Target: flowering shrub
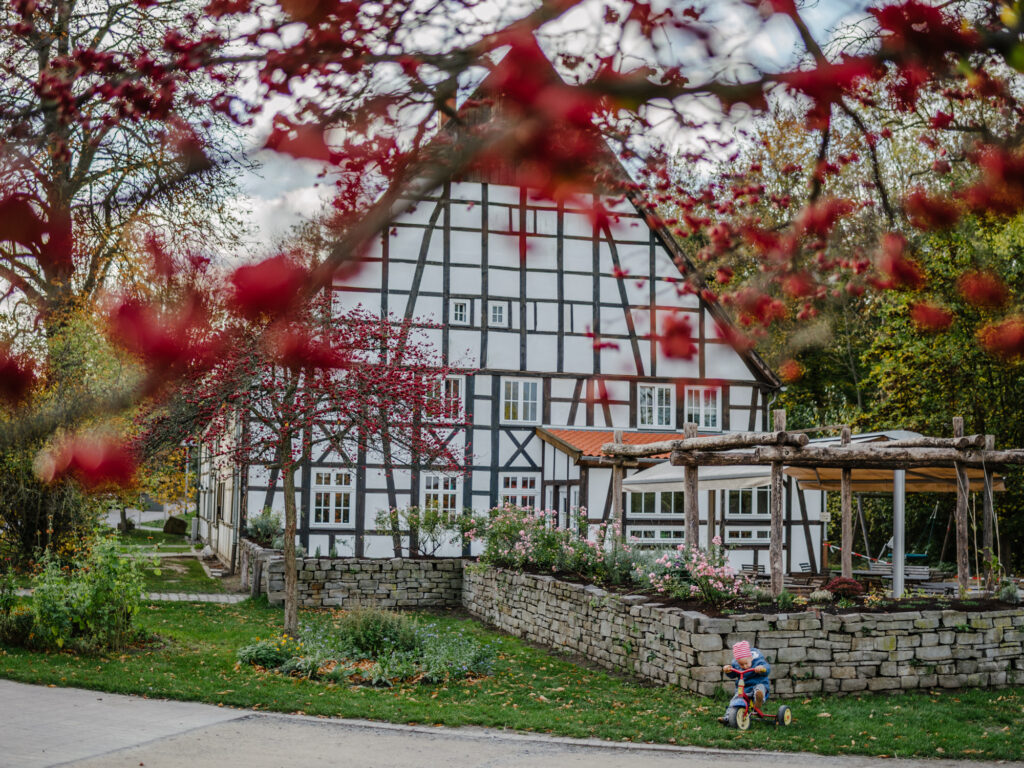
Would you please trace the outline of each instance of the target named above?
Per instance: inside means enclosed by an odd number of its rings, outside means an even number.
[[[863,586],[858,582],[852,578],[838,577],[829,582],[824,588],[836,597],[852,597],[861,595],[865,592]]]
[[[635,554],[631,546],[621,540],[618,523],[602,523],[593,529],[594,538],[590,539],[585,508],[581,508],[569,528],[557,528],[557,512],[553,510],[535,510],[531,508],[506,505],[492,510],[488,518],[479,521],[475,529],[468,534],[472,538],[483,538],[486,544],[479,560],[491,566],[569,574],[604,584],[626,584],[632,582],[635,565]]]
[[[738,597],[743,593],[746,579],[738,574],[728,565],[725,548],[721,544],[720,538],[716,536],[711,547],[706,550],[693,546],[681,545],[662,554],[648,567],[639,563],[636,572],[638,582],[646,583],[657,591],[685,599],[697,599],[713,606],[719,606]]]
[[[490,517],[472,535],[485,539],[485,549],[479,560],[488,565],[523,570],[569,574],[602,584],[624,585],[633,584],[683,599],[695,599],[716,606],[740,596],[747,582],[728,565],[725,550],[717,536],[709,550],[682,545],[660,553],[640,550],[622,541],[618,524],[602,523],[593,530],[588,530],[585,509],[581,509],[571,528],[556,528],[557,513],[508,505],[492,510]]]

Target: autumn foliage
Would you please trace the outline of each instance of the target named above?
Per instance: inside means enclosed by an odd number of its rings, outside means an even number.
[[[229,354],[244,340],[264,369],[355,389],[362,367],[351,362],[372,341],[392,345],[410,329],[357,323],[363,339],[329,340],[309,324],[310,302],[358,263],[366,244],[428,188],[475,173],[503,173],[553,199],[578,199],[598,182],[610,197],[628,196],[656,227],[680,243],[678,293],[723,306],[739,323],[718,333],[737,348],[750,349],[774,323],[812,321],[830,301],[871,291],[915,293],[913,321],[923,332],[943,332],[956,320],[929,296],[919,235],[953,227],[964,216],[1012,216],[1024,211],[1024,165],[1017,74],[1024,57],[1020,11],[986,1],[973,6],[890,0],[869,8],[859,46],[823,46],[794,2],[735,4],[751,34],[780,22],[796,32],[801,63],[783,72],[739,62],[702,4],[657,6],[634,0],[603,9],[600,53],[571,53],[574,1],[551,0],[498,24],[479,20],[472,3],[227,0],[110,3],[106,18],[68,0],[16,0],[3,9],[0,72],[10,87],[0,111],[0,275],[6,296],[23,303],[34,344],[12,338],[0,347],[0,395],[14,424],[7,446],[71,434],[98,418],[216,380],[216,403],[238,403],[264,375]],[[174,227],[152,224],[240,158],[239,145],[223,140],[261,121],[269,127],[261,142],[265,150],[320,163],[336,189],[335,209],[344,225],[325,261],[314,265],[279,254],[240,266],[217,265],[198,243],[158,244]],[[82,305],[105,313],[109,335],[142,370],[141,379],[103,399],[61,408],[30,402],[33,391],[68,374],[55,357],[64,313]],[[785,189],[720,126],[737,113],[764,114],[783,95],[799,104],[801,131],[816,148],[808,159],[786,163],[781,176],[800,181]],[[977,343],[1002,362],[1022,356],[1020,311],[1012,287],[982,265],[957,277],[963,300],[990,313],[976,330]],[[89,486],[131,477],[131,450],[102,441],[87,452],[85,433],[51,444],[52,476],[74,475]],[[917,145],[928,159],[910,191],[893,189],[884,170],[901,122],[917,130]],[[132,290],[118,284],[119,255],[140,229],[158,289]],[[692,326],[684,315],[667,314],[657,330],[663,355],[685,359],[695,355]],[[610,208],[591,195],[592,218],[599,229],[611,223]],[[719,126],[693,118],[696,103],[721,109]],[[465,18],[458,34],[428,35],[443,22]],[[722,171],[680,180],[679,164]],[[396,403],[420,385],[403,381],[387,398]],[[373,399],[353,401],[353,413],[380,411]],[[853,168],[866,180],[855,189],[844,185]],[[979,120],[978,104],[995,111],[999,119]],[[378,434],[387,425],[365,421],[364,435]],[[643,49],[647,65],[618,54]],[[867,119],[883,110],[890,121]]]

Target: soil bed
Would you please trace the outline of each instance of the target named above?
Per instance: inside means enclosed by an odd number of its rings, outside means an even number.
[[[712,618],[730,617],[746,614],[796,613],[810,611],[834,615],[857,614],[884,614],[917,611],[949,610],[963,612],[1010,610],[1019,606],[990,597],[961,599],[945,596],[916,596],[898,600],[890,599],[865,601],[863,597],[846,598],[854,604],[849,607],[841,607],[835,602],[821,604],[797,603],[784,609],[774,602],[760,602],[746,598],[732,600],[716,607],[697,600],[686,600],[640,588],[615,585],[596,584],[575,574],[567,573],[524,570],[532,575],[553,577],[559,580],[582,585],[595,586],[612,594],[644,597],[644,603],[655,603],[665,607],[697,612]]]

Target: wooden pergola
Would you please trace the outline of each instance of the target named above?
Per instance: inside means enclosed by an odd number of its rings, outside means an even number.
[[[985,564],[986,585],[990,585],[993,538],[993,478],[996,470],[1006,466],[1024,464],[1024,450],[995,450],[993,435],[963,435],[963,418],[955,417],[952,438],[922,437],[874,443],[851,443],[850,429],[843,428],[839,445],[809,445],[807,434],[786,432],[786,411],[773,411],[774,431],[737,433],[698,437],[696,424],[685,424],[683,439],[638,445],[626,445],[619,440],[602,446],[603,452],[613,457],[613,500],[620,512],[623,463],[638,457],[669,453],[671,464],[683,467],[685,502],[685,541],[698,542],[698,475],[700,466],[732,466],[770,465],[771,473],[769,562],[772,594],[777,595],[783,590],[783,468],[836,469],[840,471],[841,515],[841,573],[851,577],[853,540],[852,477],[854,469],[892,472],[894,527],[892,553],[893,596],[903,596],[904,586],[906,471],[918,469],[951,469],[955,478],[956,496],[955,518],[958,584],[965,593],[969,582],[968,497],[971,487],[970,471],[983,492],[983,556]]]

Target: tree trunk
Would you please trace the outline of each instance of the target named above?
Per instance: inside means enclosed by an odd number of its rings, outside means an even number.
[[[286,460],[282,466],[285,508],[284,549],[285,589],[284,604],[284,633],[294,638],[298,638],[298,585],[296,561],[296,545],[295,547],[297,513],[295,499],[294,467]]]

